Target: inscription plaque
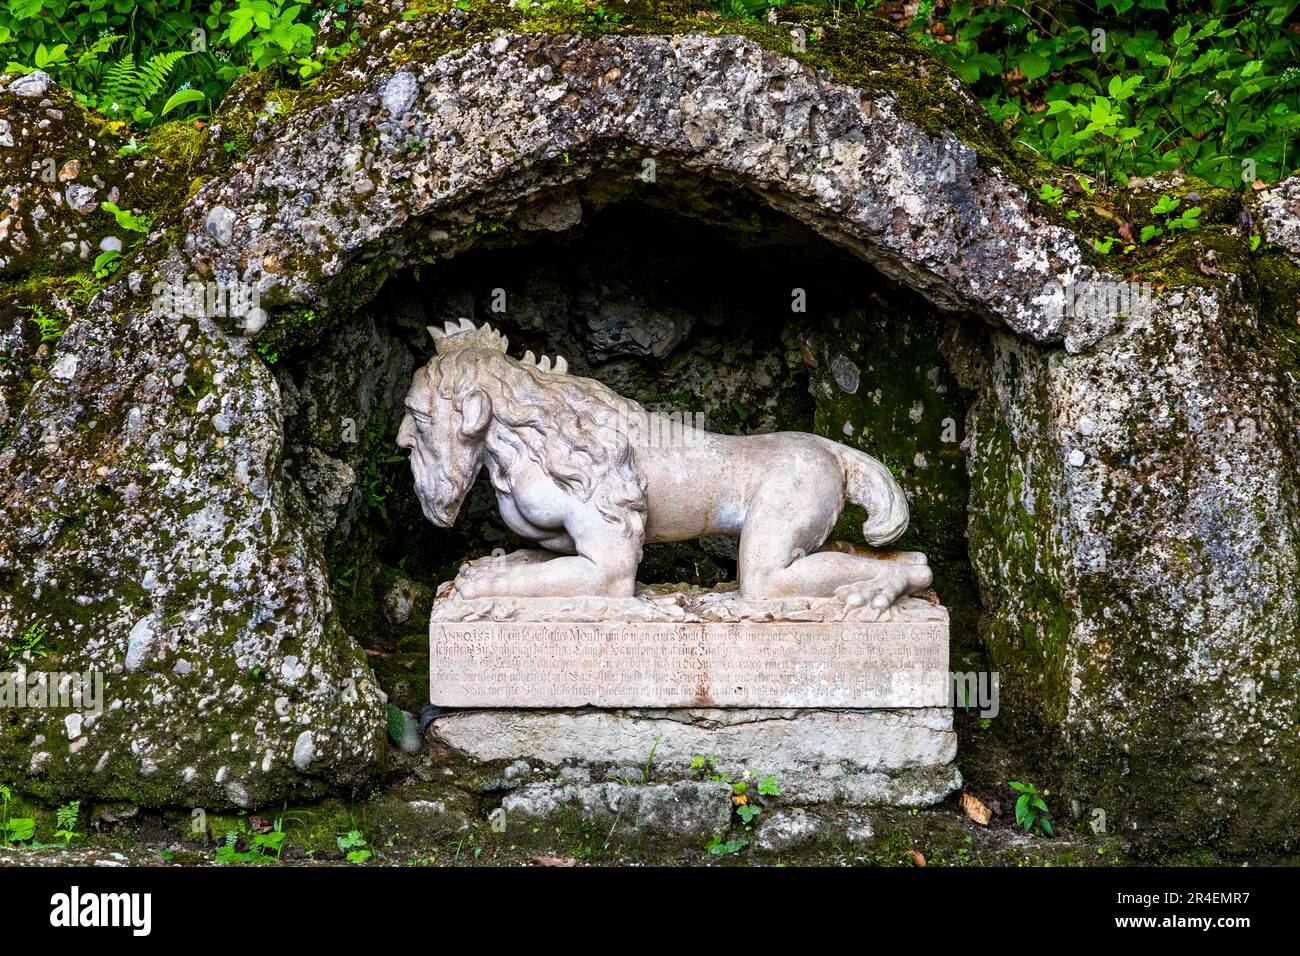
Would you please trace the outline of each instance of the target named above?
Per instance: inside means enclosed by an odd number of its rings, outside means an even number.
[[[547,623],[512,621],[431,622],[431,702],[445,707],[636,707],[901,708],[950,706],[947,620],[816,623],[773,622],[699,623]]]

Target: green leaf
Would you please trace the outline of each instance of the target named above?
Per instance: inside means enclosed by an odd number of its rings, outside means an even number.
[[[5,826],[10,841],[19,842],[30,840],[34,837],[35,829],[35,818],[11,818]]]
[[[33,19],[41,15],[42,8],[47,0],[9,0],[8,6],[10,14],[16,19],[21,20]]]
[[[1107,89],[1110,97],[1117,100],[1124,100],[1130,98],[1146,78],[1140,74],[1136,74],[1127,78],[1113,77],[1109,81]]]
[[[1152,213],[1161,215],[1166,214],[1171,212],[1179,206],[1182,201],[1178,198],[1163,194],[1151,208]]]
[[[148,234],[152,224],[149,216],[137,215],[122,209],[112,202],[105,201],[100,203],[102,209],[112,214],[120,227],[128,230]]]
[[[1028,53],[1020,60],[1020,69],[1025,78],[1029,80],[1037,79],[1047,74],[1052,66],[1049,57],[1036,53]]]
[[[1027,815],[1027,811],[1031,797],[1031,794],[1024,794],[1017,799],[1015,806],[1015,815],[1017,822],[1021,822]]]
[[[104,278],[116,271],[122,254],[116,250],[106,250],[98,255],[93,264],[93,273],[98,278]]]
[[[231,23],[223,37],[225,41],[232,45],[238,44],[253,29],[252,15],[240,16],[243,11],[237,11],[232,16]]]
[[[186,89],[178,91],[168,98],[159,115],[165,116],[174,109],[185,104],[204,101],[206,98],[201,91],[194,89]]]

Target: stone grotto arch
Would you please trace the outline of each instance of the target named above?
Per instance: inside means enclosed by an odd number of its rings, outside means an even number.
[[[252,151],[161,221],[114,281],[74,315],[40,379],[15,403],[0,461],[0,628],[47,622],[61,669],[107,671],[106,709],[97,717],[69,723],[38,712],[6,712],[0,765],[48,796],[131,800],[146,805],[249,806],[366,783],[385,763],[385,697],[334,607],[319,532],[295,517],[303,489],[286,472],[285,397],[267,358],[328,335],[402,270],[428,269],[475,249],[500,248],[573,229],[599,200],[615,204],[657,184],[709,218],[703,195],[730,193],[797,224],[928,300],[939,316],[960,317],[942,344],[948,366],[973,397],[962,431],[969,495],[966,542],[982,602],[981,630],[1008,707],[1028,738],[1040,739],[1081,807],[1104,806],[1140,839],[1218,839],[1233,847],[1296,838],[1300,745],[1296,732],[1298,517],[1294,377],[1240,257],[1227,220],[1203,237],[1219,268],[1168,273],[1147,316],[1075,316],[1053,308],[1050,283],[1120,280],[1032,195],[1024,172],[946,128],[948,116],[887,91],[845,83],[742,35],[469,35],[458,48],[423,56],[420,25],[405,24],[379,43],[369,70],[258,126]],[[155,286],[195,279],[255,283],[270,321],[151,315]],[[976,106],[954,79],[930,74],[954,114]],[[1272,221],[1295,214],[1288,185]]]

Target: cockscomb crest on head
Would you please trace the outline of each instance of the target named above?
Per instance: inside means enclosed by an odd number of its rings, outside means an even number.
[[[435,348],[438,355],[445,355],[453,351],[471,348],[495,350],[503,353],[507,351],[508,339],[488,324],[477,327],[467,318],[461,318],[458,322],[446,321],[442,330],[432,326],[426,327],[435,342]],[[566,360],[558,355],[553,362],[548,356],[537,358],[529,350],[520,361],[543,372],[555,374],[567,374],[568,368]]]

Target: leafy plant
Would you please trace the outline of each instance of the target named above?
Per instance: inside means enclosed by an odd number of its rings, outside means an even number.
[[[189,50],[168,50],[156,54],[141,62],[130,52],[122,54],[106,68],[102,80],[93,93],[86,94],[87,104],[114,118],[126,119],[136,123],[147,123],[155,118],[155,111],[151,109],[167,87],[171,76],[182,59],[190,55]]]
[[[1152,224],[1145,225],[1140,232],[1141,243],[1146,243],[1157,237],[1164,235],[1167,231],[1171,233],[1179,229],[1194,230],[1199,226],[1200,207],[1193,207],[1186,209],[1176,217],[1172,215],[1181,204],[1182,200],[1165,194],[1151,208],[1151,214],[1165,217],[1163,226]]]
[[[215,30],[224,25],[225,29],[219,39],[230,47],[241,49],[251,67],[262,69],[311,52],[315,34],[312,26],[297,19],[308,7],[290,0],[237,0],[234,4],[227,7],[220,2],[214,3],[206,23]]]
[[[0,3],[0,56],[10,72],[44,70],[88,107],[136,128],[150,127],[168,115],[199,116],[220,99],[233,81],[248,69],[280,69],[301,81],[310,82],[325,66],[353,48],[355,36],[332,48],[317,47],[316,24],[327,9],[337,14],[359,5],[359,0],[133,0],[5,0]]]
[[[713,856],[723,856],[737,853],[746,847],[750,841],[744,837],[724,841],[720,835],[714,835],[705,847],[706,851]]]
[[[736,813],[744,826],[749,827],[760,814],[764,808],[765,801],[755,799],[755,795],[750,793],[751,782],[757,775],[755,771],[748,771],[743,774],[741,779],[733,781],[730,775],[718,770],[716,757],[704,755],[696,755],[692,758],[691,769],[702,772],[703,776],[710,781],[728,783],[732,790],[732,802]],[[755,789],[758,797],[771,798],[781,796],[782,792],[775,774],[767,774],[760,779]]]
[[[1015,807],[1015,818],[1018,825],[1022,826],[1025,832],[1030,832],[1036,827],[1049,837],[1055,834],[1048,806],[1033,785],[1012,781],[1008,785],[1019,794]]]
[[[258,355],[269,365],[275,365],[279,359],[279,350],[266,339],[259,339],[254,343],[254,348]]]
[[[225,835],[223,844],[218,848],[215,859],[219,863],[229,863],[252,862],[257,854],[239,852],[238,843],[239,833],[234,830],[228,830]]]
[[[143,233],[148,233],[152,225],[152,221],[148,216],[135,214],[129,211],[120,209],[117,205],[111,202],[103,201],[100,208],[113,215],[118,226],[126,230]]]
[[[12,799],[12,792],[9,787],[0,784],[0,839],[8,846],[33,839],[35,831],[35,819],[28,817],[11,817],[10,810]]]
[[[120,266],[121,255],[119,251],[110,249],[100,253],[94,261],[92,269],[94,276],[98,279],[103,279],[113,274]]]
[[[63,839],[65,844],[69,844],[72,840],[81,837],[80,833],[74,832],[77,825],[80,813],[80,801],[72,801],[59,807],[56,811],[56,824],[55,837]]]
[[[371,858],[372,852],[368,847],[367,841],[358,830],[351,830],[348,834],[337,838],[338,847],[348,861],[354,863],[362,863]]]
[[[280,860],[286,837],[281,819],[277,818],[274,823],[273,828],[270,832],[256,834],[253,838],[253,845],[256,852],[267,858],[273,856],[277,862]]]
[[[226,832],[223,844],[218,848],[215,859],[220,863],[266,863],[273,860],[279,862],[285,844],[286,836],[281,818],[277,818],[267,832],[253,833],[251,840],[251,850],[241,851],[239,847],[239,832],[233,829]],[[253,824],[266,827],[265,823],[254,817],[249,819]]]
[[[1048,183],[1041,184],[1038,199],[1054,205],[1058,205],[1063,201],[1064,191],[1062,188],[1055,187]]]
[[[30,319],[37,328],[42,342],[55,342],[61,337],[63,330],[62,320],[47,315],[42,307],[38,305],[29,305],[20,307],[30,313]]]
[[[386,410],[380,409],[368,419],[362,439],[361,464],[358,484],[360,489],[359,510],[361,517],[365,520],[376,513],[384,522],[388,521],[387,498],[393,489],[390,465],[406,461],[405,456],[392,453],[395,447],[395,439],[389,430]]]
[[[1165,0],[1097,0],[1096,5],[1066,1],[1047,6],[961,2],[945,3],[940,18],[935,0],[922,0],[910,27],[917,40],[940,56],[980,95],[993,117],[1021,140],[1053,161],[1089,170],[1111,182],[1180,168],[1222,187],[1240,187],[1256,178],[1274,182],[1296,165],[1300,123],[1300,35],[1287,27],[1297,0],[1262,0],[1248,5],[1212,0],[1173,6]]]
[[[6,649],[6,659],[11,662],[25,655],[35,658],[45,657],[47,653],[43,646],[44,640],[49,635],[45,625],[37,621],[32,621],[23,632],[10,640]]]

